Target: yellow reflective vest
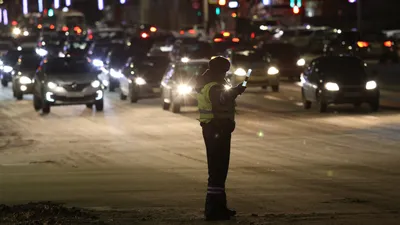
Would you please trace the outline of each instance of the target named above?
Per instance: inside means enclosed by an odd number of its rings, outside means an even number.
[[[234,120],[235,109],[234,108],[234,102],[225,105],[221,105],[218,109],[213,109],[212,104],[210,97],[210,91],[213,86],[218,85],[218,83],[216,82],[210,82],[205,85],[198,94],[197,96],[199,113],[200,113],[200,117],[199,121],[203,123],[208,123],[213,119],[215,118],[220,119],[229,119]]]

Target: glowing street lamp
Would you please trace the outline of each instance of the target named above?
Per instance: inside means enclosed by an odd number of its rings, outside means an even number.
[[[54,0],[54,8],[57,9],[60,7],[60,0]]]
[[[98,0],[98,8],[99,10],[103,10],[104,8],[104,0]]]
[[[38,0],[38,8],[39,12],[43,12],[43,0]]]
[[[65,0],[65,5],[69,7],[70,5],[71,7],[71,0]]]
[[[28,4],[27,0],[23,0],[22,4],[23,6],[23,14],[28,14]]]

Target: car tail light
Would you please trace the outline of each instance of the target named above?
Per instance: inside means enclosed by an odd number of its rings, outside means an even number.
[[[79,26],[75,26],[74,29],[75,32],[79,34],[83,33],[82,32],[82,30]]]
[[[92,40],[93,39],[93,35],[91,34],[88,35],[89,40]]]
[[[66,26],[63,26],[62,29],[62,31],[66,32],[67,31],[70,29]]]
[[[393,46],[393,42],[391,41],[385,41],[384,44],[385,47],[392,47]]]
[[[142,39],[143,37],[144,39],[149,37],[150,36],[146,33],[142,33],[141,35]]]
[[[182,35],[185,33],[182,29],[180,32],[181,36]]]
[[[195,30],[194,29],[190,29],[188,32],[191,34],[195,34]]]
[[[357,43],[358,47],[363,48],[370,46],[369,45],[369,43],[364,41],[358,41]]]
[[[157,28],[155,27],[150,27],[150,31],[152,32],[156,32],[157,30]]]
[[[214,38],[214,42],[222,42],[224,40],[221,38]]]
[[[237,42],[235,43],[240,42],[240,39],[238,38],[234,38],[233,37],[232,42]]]
[[[11,24],[13,25],[11,26],[17,26],[18,24],[18,22],[14,20],[13,20]]]
[[[43,28],[42,24],[38,24],[37,27],[38,29],[42,29]]]
[[[55,29],[55,25],[51,24],[50,27],[51,30]]]
[[[230,35],[230,33],[228,32],[224,32],[222,33],[224,37],[229,37]]]
[[[255,32],[251,33],[251,37],[252,39],[255,38],[255,33],[253,33]]]

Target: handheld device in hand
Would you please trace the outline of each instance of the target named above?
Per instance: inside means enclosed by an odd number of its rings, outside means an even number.
[[[246,87],[248,80],[251,75],[252,69],[248,69],[246,77],[243,83],[242,84],[243,87]]]

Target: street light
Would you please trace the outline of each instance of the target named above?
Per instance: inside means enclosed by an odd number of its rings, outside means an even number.
[[[43,0],[38,0],[38,8],[39,12],[43,12]]]
[[[4,25],[8,25],[8,14],[7,9],[4,9],[3,12],[3,21]]]
[[[126,2],[126,0],[120,0],[120,4],[125,4]]]
[[[57,9],[60,7],[60,1],[58,0],[54,0],[54,8]]]
[[[99,10],[103,10],[104,8],[104,0],[98,0],[98,8]]]
[[[28,4],[27,0],[23,0],[22,4],[23,6],[23,14],[28,14]]]
[[[65,0],[65,5],[67,6],[71,6],[71,0]]]

